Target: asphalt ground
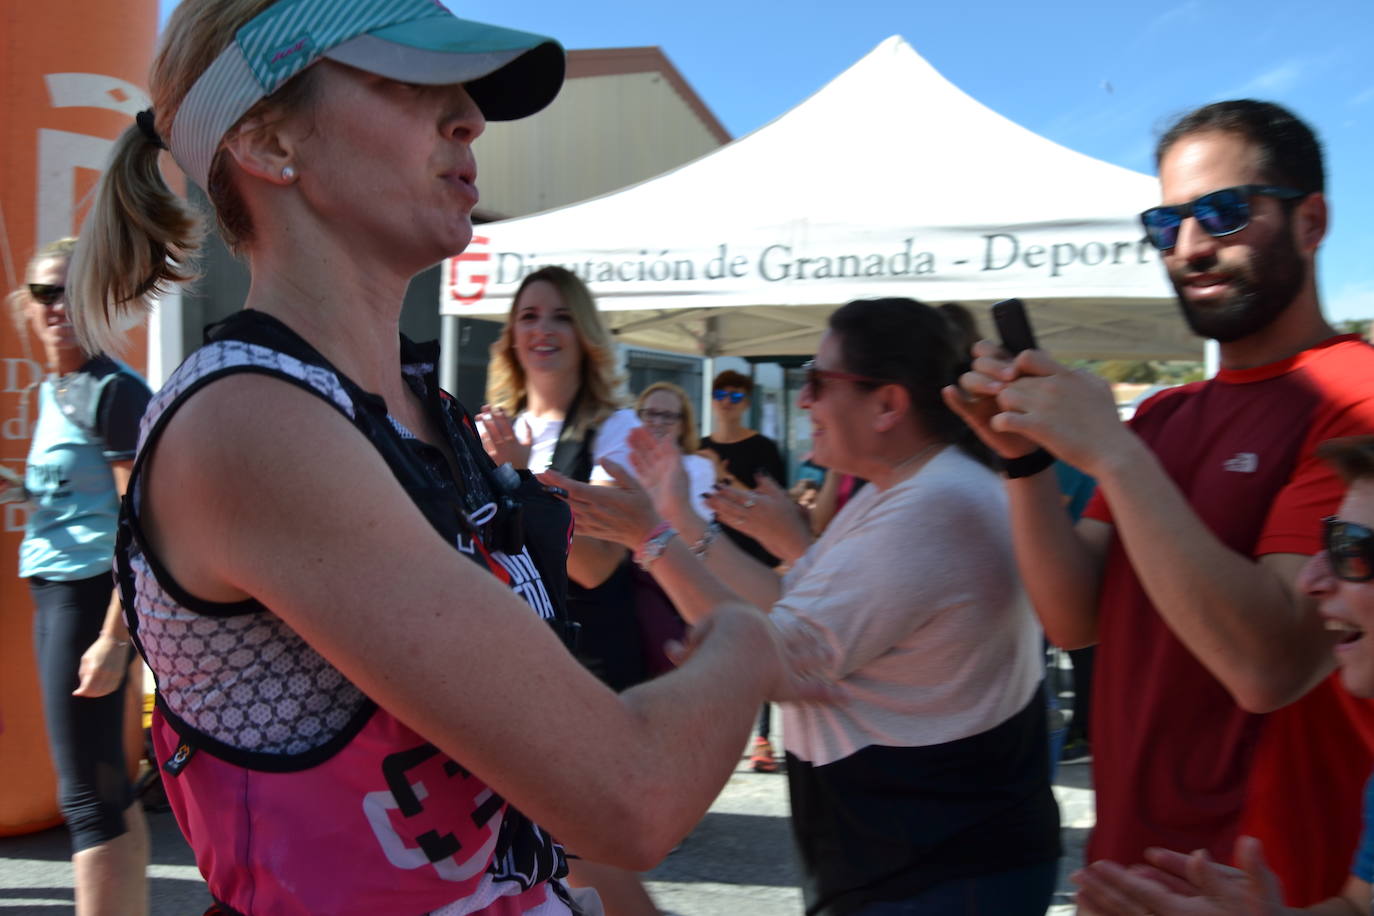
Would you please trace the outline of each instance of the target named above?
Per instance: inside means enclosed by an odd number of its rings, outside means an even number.
[[[744,757],[718,799],[689,838],[644,878],[660,909],[675,916],[798,916],[801,912],[800,882],[789,833],[786,776],[754,773]],[[0,915],[50,916],[74,911],[68,839],[63,827],[28,836],[0,839]],[[211,903],[193,859],[170,813],[149,814],[153,861],[149,870],[152,916],[199,916]],[[1056,783],[1066,851],[1052,915],[1074,913],[1066,874],[1079,864],[1086,835],[1093,822],[1093,800],[1087,763],[1060,766]]]

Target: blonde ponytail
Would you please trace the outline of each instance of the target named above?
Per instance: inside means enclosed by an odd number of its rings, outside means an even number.
[[[155,117],[146,134],[135,122],[119,137],[80,236],[68,277],[68,300],[75,330],[82,347],[92,353],[118,350],[119,328],[131,319],[147,313],[149,295],[195,278],[195,259],[206,231],[203,218],[167,186],[160,169],[160,148],[153,137],[169,138],[175,130],[176,115],[187,92],[233,38],[238,29],[277,0],[182,0],[167,21],[148,82]],[[227,174],[222,149],[212,167],[207,193],[219,219],[224,242],[233,250],[251,238],[251,221]],[[285,109],[307,107],[310,83],[306,71],[253,108],[245,118],[274,106]]]
[[[160,149],[134,124],[117,139],[111,160],[98,185],[94,204],[84,223],[69,271],[67,295],[72,322],[80,345],[89,353],[118,352],[121,339],[120,328],[149,311],[148,295],[167,291],[170,284],[185,282],[196,277],[192,264],[205,232],[202,220],[192,207],[169,188],[160,170]]]

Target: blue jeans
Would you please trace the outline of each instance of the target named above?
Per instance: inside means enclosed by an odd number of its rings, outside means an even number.
[[[853,912],[850,916],[1044,916],[1051,901],[1058,873],[1058,862],[1052,861],[1021,868],[969,878],[947,881],[904,900],[871,903]]]

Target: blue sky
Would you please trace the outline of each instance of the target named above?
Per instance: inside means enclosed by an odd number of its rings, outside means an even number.
[[[1332,225],[1318,260],[1323,303],[1332,319],[1374,317],[1374,0],[1169,0],[1157,5],[1110,0],[1026,3],[1018,0],[791,0],[698,0],[670,3],[654,0],[446,0],[457,15],[550,34],[571,48],[659,45],[732,134],[741,137],[795,106],[891,34],[900,34],[946,78],[993,110],[1067,147],[1151,175],[1153,137],[1178,114],[1212,100],[1248,96],[1284,103],[1311,124],[1325,143]],[[893,116],[921,117],[920,99],[893,95]],[[958,143],[932,125],[932,142]]]

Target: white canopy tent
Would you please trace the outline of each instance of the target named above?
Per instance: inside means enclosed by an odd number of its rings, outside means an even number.
[[[1042,345],[1062,358],[1200,358],[1203,346],[1182,325],[1156,253],[1145,242],[1135,214],[1158,199],[1155,179],[1060,147],[989,110],[944,79],[900,37],[894,35],[797,108],[747,136],[659,177],[589,201],[531,216],[479,226],[470,250],[445,265],[441,313],[465,317],[503,317],[521,277],[543,264],[562,264],[586,280],[624,343],[709,356],[776,356],[812,353],[829,311],[852,298],[907,295],[930,302],[958,301],[974,307],[1016,295],[1028,303]]]

